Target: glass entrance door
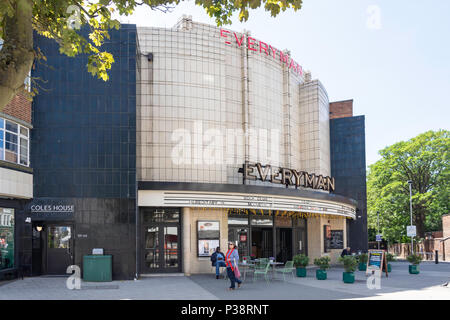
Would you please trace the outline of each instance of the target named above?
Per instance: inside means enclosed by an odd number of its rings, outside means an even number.
[[[306,242],[306,233],[305,229],[297,228],[295,229],[294,230],[294,253],[297,254],[307,254],[306,247],[307,249]]]
[[[180,228],[179,219],[179,213],[171,209],[166,210],[162,209],[158,209],[144,210],[143,215],[143,219],[144,223],[142,235],[143,241],[143,273],[147,272],[151,273],[158,272],[181,272]]]
[[[283,262],[284,262],[292,260],[292,229],[290,228],[278,228],[276,229],[277,237],[276,241],[277,247],[276,261]]]
[[[50,225],[46,227],[46,258],[46,268],[47,274],[61,275],[66,274],[67,267],[73,264],[73,230],[72,226],[66,225]]]
[[[268,258],[273,256],[273,228],[252,228],[252,255],[258,258]]]

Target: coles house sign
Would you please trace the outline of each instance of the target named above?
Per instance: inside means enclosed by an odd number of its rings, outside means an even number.
[[[32,213],[73,213],[74,211],[74,205],[51,204],[50,204],[34,204],[36,205],[31,205],[30,209]]]
[[[302,171],[298,171],[294,169],[282,168],[276,169],[269,165],[264,166],[259,163],[253,164],[245,162],[242,168],[239,169],[239,173],[243,173],[244,182],[246,180],[255,180],[268,181],[277,184],[293,185],[297,187],[300,186],[313,189],[319,189],[327,191],[335,191],[335,179],[332,177],[312,174]]]
[[[225,41],[226,45],[232,45],[233,43],[239,47],[245,46],[248,50],[258,52],[267,56],[271,56],[274,60],[278,60],[282,63],[284,63],[289,70],[292,70],[298,74],[298,75],[303,76],[303,70],[301,66],[291,58],[288,54],[281,51],[262,41],[259,41],[252,37],[241,34],[223,29],[220,29],[220,35]]]

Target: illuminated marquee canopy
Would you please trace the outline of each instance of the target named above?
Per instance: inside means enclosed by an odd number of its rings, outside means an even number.
[[[227,208],[263,210],[280,211],[285,211],[350,218],[355,219],[356,212],[355,206],[343,203],[314,199],[273,195],[252,194],[252,195],[236,193],[214,192],[173,191],[156,190],[139,190],[138,195],[138,206],[182,207],[211,208]]]

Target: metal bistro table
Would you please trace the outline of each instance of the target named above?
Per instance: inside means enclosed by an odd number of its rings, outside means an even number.
[[[239,263],[239,267],[241,267],[244,274],[244,281],[246,277],[246,273],[250,271],[251,269],[256,267],[256,266],[259,261],[259,259],[253,259],[255,260],[251,260],[251,262],[247,261],[247,263]],[[273,278],[274,280],[276,271],[275,272],[276,266],[283,265],[285,264],[283,262],[269,261],[269,263],[272,267],[272,280]]]
[[[251,270],[251,269],[255,267],[256,263],[247,261],[246,263],[241,262],[240,261],[238,265],[241,269],[242,266],[241,274],[243,271],[244,275],[244,281],[246,277],[246,273]]]
[[[283,262],[269,261],[269,264],[273,265],[272,266],[272,280],[276,279],[275,278],[275,274],[276,272],[275,270],[277,265],[284,265],[284,263]]]

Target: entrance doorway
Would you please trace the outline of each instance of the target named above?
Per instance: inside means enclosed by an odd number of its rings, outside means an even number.
[[[165,209],[145,208],[141,208],[143,225],[142,230],[143,250],[142,269],[143,273],[160,273],[181,272],[181,253],[180,220],[180,210],[169,208]]]
[[[73,230],[72,226],[68,225],[48,225],[46,229],[47,241],[47,274],[52,274],[57,275],[66,274],[67,267],[73,264]]]
[[[74,230],[72,224],[64,223],[49,223],[33,222],[32,253],[33,275],[45,274],[52,275],[66,275],[67,266],[73,265],[74,259]]]
[[[252,250],[251,254],[256,257],[263,258],[268,258],[273,256],[273,228],[256,228],[252,227],[252,239],[251,237],[252,244]]]
[[[276,242],[277,246],[277,250],[276,261],[283,262],[284,264],[287,260],[288,261],[292,260],[292,228],[278,228],[276,229],[277,237]]]

